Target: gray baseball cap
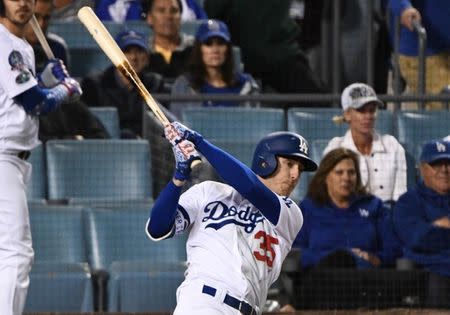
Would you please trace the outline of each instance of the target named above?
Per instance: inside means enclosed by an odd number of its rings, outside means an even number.
[[[350,108],[356,109],[360,108],[369,102],[373,102],[377,103],[379,107],[383,107],[383,101],[379,100],[373,88],[366,84],[362,83],[353,83],[344,89],[341,95],[341,104],[344,111]]]

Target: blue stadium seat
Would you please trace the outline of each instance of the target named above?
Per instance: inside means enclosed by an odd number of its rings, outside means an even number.
[[[247,165],[251,165],[252,158],[254,149],[258,141],[264,136],[271,132],[285,130],[285,124],[284,113],[283,109],[267,108],[222,107],[208,108],[190,108],[182,111],[182,122],[191,127],[205,136],[208,140],[224,149],[232,154]]]
[[[148,261],[130,261],[126,262],[114,262],[110,268],[110,276],[108,296],[108,312],[165,312],[172,311],[176,305],[176,290],[184,279],[184,272],[186,267],[184,263],[167,264],[155,264]]]
[[[305,137],[309,143],[318,139],[327,139],[329,140],[337,136],[343,136],[348,129],[348,125],[344,123],[340,125],[336,125],[332,120],[334,116],[342,114],[342,110],[338,108],[292,108],[288,110],[288,130],[296,132]],[[382,134],[389,134],[394,135],[394,124],[392,112],[387,110],[379,110],[375,129]]]
[[[41,205],[31,205],[30,210],[30,222],[35,254],[35,261],[30,274],[30,282],[25,309],[26,312],[92,312],[94,300],[90,269],[87,263],[87,253],[84,236],[84,214],[82,208],[76,207]]]
[[[111,138],[116,139],[120,139],[120,134],[119,119],[118,112],[116,107],[89,107],[89,109],[101,122],[104,126],[108,132]]]
[[[434,139],[442,138],[450,134],[450,111],[443,110],[441,111],[399,111],[396,116],[396,120],[398,132],[398,139],[400,143],[404,144],[405,149],[417,160],[419,156],[421,148],[424,142]]]
[[[36,262],[65,262],[72,263],[87,262],[87,254],[84,237],[83,220],[83,207],[47,205],[30,205],[30,223]]]
[[[174,306],[175,291],[183,278],[184,264],[186,260],[185,248],[186,244],[186,237],[182,236],[158,242],[150,241],[145,232],[145,225],[149,215],[150,207],[134,207],[136,208],[112,209],[93,209],[89,211],[86,222],[89,257],[89,261],[94,271],[104,271],[110,275],[108,285],[108,311],[122,312],[171,310]]]
[[[94,311],[93,302],[93,291],[89,267],[87,263],[71,263],[43,262],[41,263],[35,263],[32,268],[30,275],[30,285],[28,291],[26,303],[24,311],[27,313],[56,312],[90,313]]]
[[[47,174],[49,190],[49,199],[58,200],[68,200],[75,198],[98,200],[147,200],[151,197],[150,162],[150,151],[148,142],[144,140],[93,139],[80,141],[72,140],[51,140],[46,143],[47,161]]]
[[[39,144],[36,148],[32,150],[30,157],[28,161],[32,164],[32,175],[31,180],[27,188],[27,197],[29,202],[41,202],[47,198],[47,194],[46,183],[47,185],[46,177],[45,154],[43,145]]]
[[[66,42],[69,48],[71,58],[71,62],[69,66],[69,70],[72,76],[77,77],[83,77],[92,72],[102,70],[112,65],[108,58],[99,47],[87,30],[79,21],[74,22],[55,22],[50,24],[49,31],[61,36]],[[121,30],[122,25],[114,22],[103,22],[113,37]]]
[[[185,237],[176,237],[172,239],[161,242],[154,242],[149,239],[145,232],[145,225],[150,212],[150,206],[148,207],[141,207],[117,209],[92,209],[88,211],[86,224],[89,261],[91,267],[95,270],[109,270],[111,264],[115,261],[129,261],[146,260],[153,263],[166,263],[170,262],[175,263],[186,261],[185,246]]]

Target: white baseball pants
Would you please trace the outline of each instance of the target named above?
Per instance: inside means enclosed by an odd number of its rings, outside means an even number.
[[[32,243],[26,194],[26,186],[31,175],[31,164],[12,155],[0,154],[0,280],[0,314],[5,315],[21,315],[24,307],[29,283],[29,273],[33,261],[34,253],[32,247]]]

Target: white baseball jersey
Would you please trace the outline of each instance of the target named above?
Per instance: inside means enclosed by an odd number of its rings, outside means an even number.
[[[14,97],[38,84],[34,76],[35,70],[35,62],[33,49],[25,40],[16,36],[11,33],[0,23],[0,43],[1,43],[0,56],[0,153],[16,153],[21,151],[33,149],[38,143],[38,118],[34,116],[27,114],[22,106],[14,101]]]
[[[299,208],[290,198],[279,196],[280,205],[280,216],[276,226],[268,221],[249,201],[245,199],[231,186],[221,183],[210,181],[206,181],[192,187],[181,196],[175,222],[174,231],[176,235],[190,229],[187,245],[187,253],[188,267],[184,283],[201,279],[208,285],[219,285],[234,297],[244,300],[261,310],[266,300],[268,290],[271,284],[278,278],[283,261],[290,250],[291,246],[303,223],[303,218]]]

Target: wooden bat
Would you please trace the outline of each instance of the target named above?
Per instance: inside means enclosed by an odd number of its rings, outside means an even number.
[[[120,48],[109,32],[90,7],[84,6],[78,12],[78,17],[100,47],[116,67],[123,74],[131,80],[135,85],[148,106],[153,112],[159,121],[166,127],[170,122],[146,88]],[[188,152],[178,145],[178,146],[185,156],[189,156],[191,154]],[[200,160],[194,160],[190,166],[193,167],[200,163]]]
[[[34,14],[33,13],[32,17],[29,22],[33,30],[46,55],[48,59],[55,59],[55,57],[41,28]]]
[[[148,91],[133,68],[132,67],[124,54],[103,24],[98,18],[90,7],[84,6],[78,12],[78,17],[106,55],[119,70],[134,83],[143,98],[148,106],[153,112],[159,121],[165,126],[171,123],[169,121],[154,99]]]

